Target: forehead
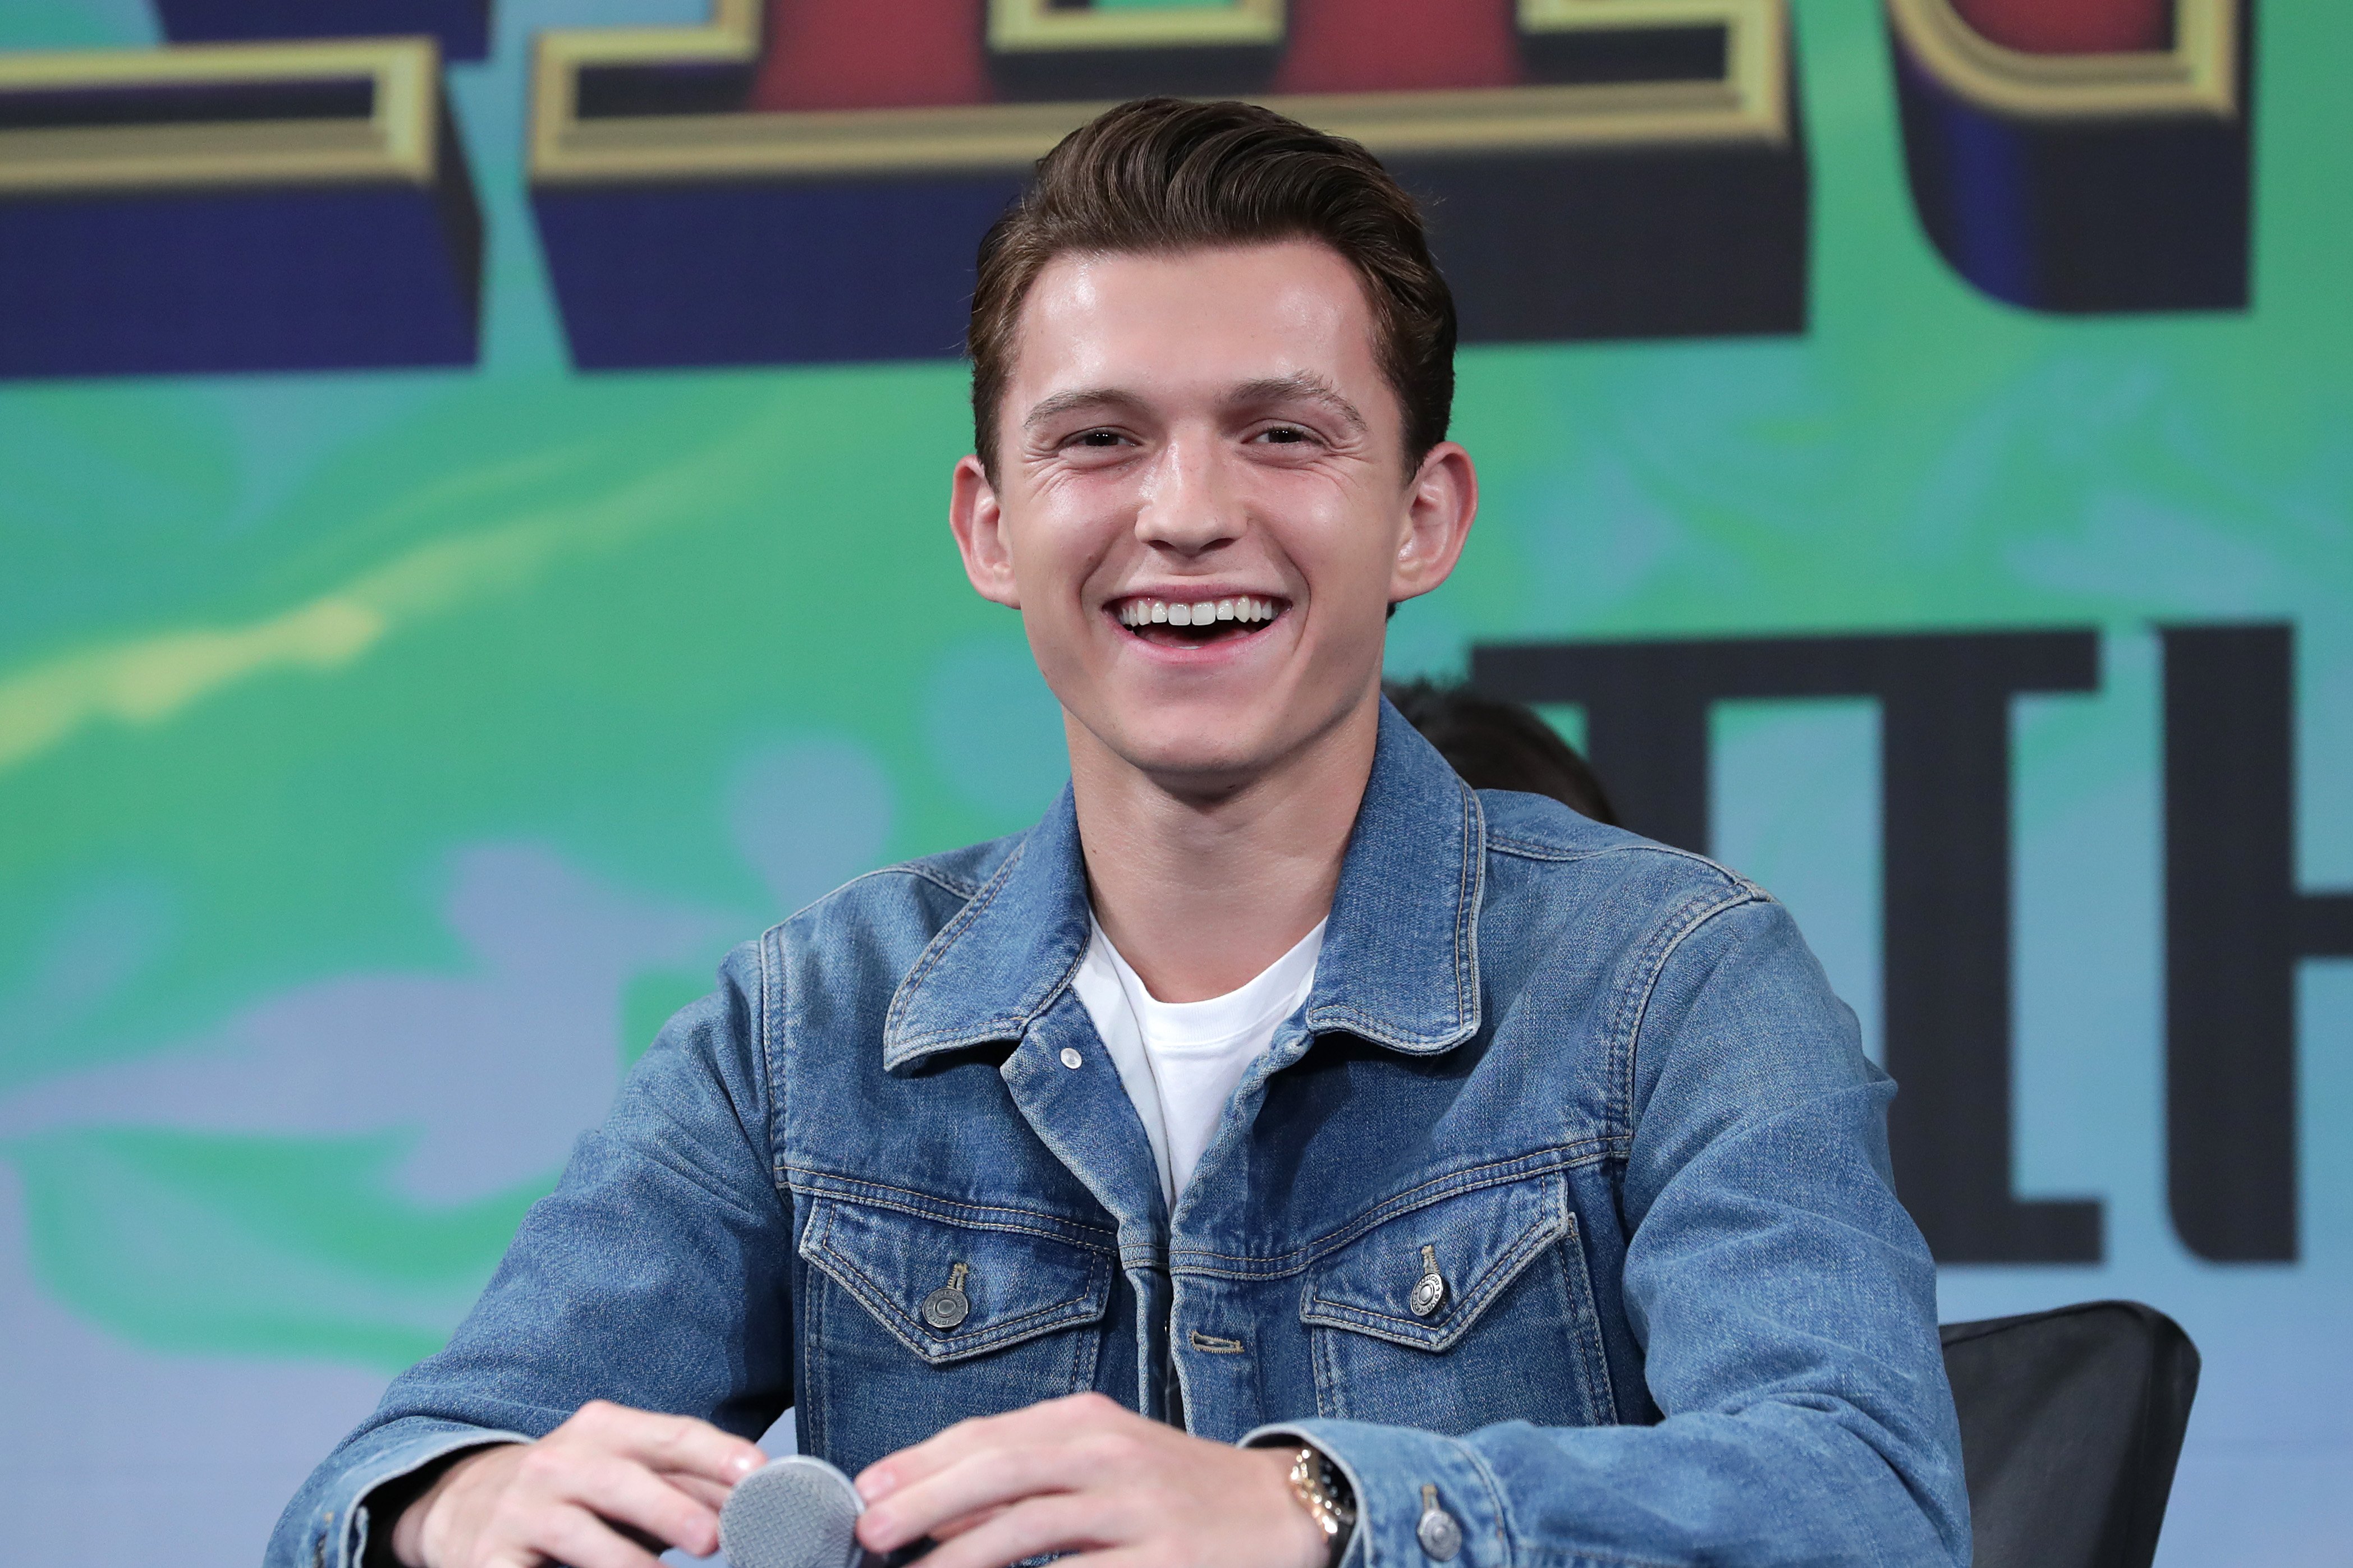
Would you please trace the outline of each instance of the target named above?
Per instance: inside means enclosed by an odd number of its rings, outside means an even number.
[[[1066,253],[1049,261],[1025,298],[1017,331],[1010,393],[1021,406],[1073,385],[1114,385],[1145,395],[1175,394],[1308,372],[1343,388],[1368,393],[1381,381],[1373,314],[1358,273],[1338,252],[1317,241],[1293,240],[1165,254]]]

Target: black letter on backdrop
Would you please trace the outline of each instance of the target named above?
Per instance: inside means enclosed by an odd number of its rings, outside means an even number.
[[[1873,696],[1882,708],[1883,1037],[1887,1068],[1904,1086],[1889,1117],[1892,1151],[1905,1200],[1941,1262],[2076,1262],[2100,1259],[2102,1209],[2096,1201],[2019,1201],[2011,1192],[2010,699],[2025,691],[2093,691],[2099,679],[2096,633],[2068,630],[1494,646],[1473,648],[1471,679],[1482,691],[1523,701],[1582,704],[1591,760],[1636,832],[1704,851],[1708,819],[1708,711],[1713,701],[1732,699]]]
[[[2164,652],[2168,1156],[2169,1205],[2176,1231],[2191,1251],[2214,1261],[2293,1261],[2297,1256],[2295,978],[2300,957],[2353,956],[2353,893],[2306,894],[2295,890],[2292,630],[2286,624],[2160,628]]]

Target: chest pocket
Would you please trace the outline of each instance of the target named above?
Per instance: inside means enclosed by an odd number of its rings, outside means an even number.
[[[1388,1220],[1324,1258],[1308,1271],[1301,1314],[1312,1331],[1319,1415],[1407,1426],[1455,1435],[1515,1418],[1550,1426],[1600,1426],[1616,1418],[1577,1215],[1567,1202],[1566,1177],[1556,1172],[1446,1196]]]
[[[805,1441],[854,1474],[862,1465],[968,1416],[997,1414],[1092,1387],[1103,1325],[1117,1270],[1111,1236],[1056,1219],[991,1210],[986,1222],[954,1222],[896,1207],[827,1196],[814,1201],[798,1250],[812,1270],[803,1311],[805,1352],[800,1403]]]

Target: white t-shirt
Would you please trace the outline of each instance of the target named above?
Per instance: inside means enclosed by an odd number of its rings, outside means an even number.
[[[1164,1003],[1154,997],[1095,922],[1089,950],[1071,984],[1100,1034],[1149,1138],[1165,1197],[1172,1212],[1212,1137],[1226,1105],[1250,1064],[1268,1047],[1277,1026],[1302,1004],[1311,991],[1325,925],[1322,921],[1253,981],[1225,995],[1191,1003]]]

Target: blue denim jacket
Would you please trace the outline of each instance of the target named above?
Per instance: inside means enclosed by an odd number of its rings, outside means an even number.
[[[290,1502],[269,1557],[286,1567],[357,1563],[373,1489],[459,1447],[548,1432],[590,1398],[702,1416],[748,1436],[796,1405],[802,1447],[852,1471],[954,1421],[1091,1388],[1219,1441],[1295,1433],[1337,1460],[1362,1510],[1349,1564],[1428,1564],[1431,1503],[1460,1531],[1456,1564],[1967,1563],[1969,1537],[1956,1419],[1938,1352],[1930,1256],[1891,1189],[1883,1113],[1892,1092],[1783,908],[1737,876],[1525,795],[1472,792],[1386,707],[1375,765],[1345,858],[1312,994],[1245,1077],[1174,1214],[1166,1209],[1145,1132],[1070,981],[1089,942],[1088,898],[1069,795],[1028,834],[862,877],[729,956],[717,992],[673,1019],[539,1205],[448,1348],[404,1374]],[[964,1313],[923,1311],[961,1264]]]

